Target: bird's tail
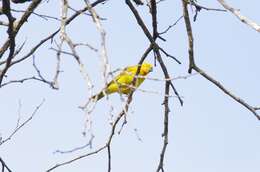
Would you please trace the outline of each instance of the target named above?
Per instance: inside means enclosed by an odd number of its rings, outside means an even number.
[[[104,97],[104,93],[102,92],[100,92],[100,93],[93,96],[92,97],[91,99],[95,101],[97,101]]]

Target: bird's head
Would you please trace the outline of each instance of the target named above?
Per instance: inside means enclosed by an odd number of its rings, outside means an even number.
[[[152,64],[145,62],[144,62],[141,67],[140,72],[141,75],[146,75],[151,72],[153,68]]]

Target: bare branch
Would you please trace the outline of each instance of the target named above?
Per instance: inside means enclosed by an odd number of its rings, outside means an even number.
[[[35,115],[41,107],[45,101],[45,99],[43,99],[41,103],[36,107],[32,113],[29,118],[19,125],[17,125],[13,132],[5,139],[4,139],[0,142],[0,146],[2,145],[13,138],[13,136],[17,133],[32,120]]]
[[[260,120],[260,116],[259,116],[254,108],[255,107],[253,107],[240,98],[234,95],[219,82],[210,76],[204,71],[198,67],[195,63],[194,57],[193,42],[193,38],[192,29],[191,25],[188,11],[187,6],[187,2],[186,0],[182,0],[183,6],[183,10],[186,27],[188,37],[189,47],[189,63],[190,63],[188,72],[191,73],[192,70],[194,70],[201,74],[201,75],[214,84],[226,94],[246,108],[253,113],[255,117],[259,120]]]
[[[110,143],[107,147],[108,155],[108,172],[111,172],[111,148]]]
[[[19,83],[24,83],[25,81],[34,80],[38,80],[39,82],[40,79],[35,77],[35,76],[31,77],[30,77],[17,80],[13,80],[6,82],[2,84],[2,87],[6,86],[10,84]]]
[[[93,141],[95,137],[94,135],[91,135],[91,137],[87,143],[82,146],[74,148],[70,150],[64,150],[66,151],[62,150],[57,150],[53,153],[57,153],[64,154],[71,153],[75,152],[79,150],[85,149],[87,147],[92,148]]]
[[[221,83],[210,76],[204,71],[197,66],[194,66],[193,69],[197,71],[199,73],[204,77],[215,85],[226,94],[246,108],[253,113],[255,117],[259,120],[260,120],[260,116],[258,115],[256,111],[259,110],[255,108],[250,105],[242,99],[239,97],[238,97],[235,95],[230,91],[224,87]]]
[[[45,20],[52,19],[58,21],[60,21],[60,19],[56,17],[51,16],[43,14],[35,13],[37,12],[32,12],[33,15],[34,13],[34,15],[39,17]],[[11,11],[19,13],[25,13],[26,11],[25,10],[21,10],[11,9]]]
[[[115,120],[112,125],[110,134],[107,141],[105,145],[102,146],[94,151],[84,154],[70,160],[66,161],[62,163],[57,164],[46,171],[47,172],[53,171],[55,169],[59,167],[67,165],[72,163],[76,161],[84,158],[98,153],[107,148],[111,146],[111,144],[113,137],[114,136],[117,125],[120,120],[125,114],[125,110],[122,110],[120,114],[119,114]],[[128,97],[126,104],[124,109],[128,110],[129,106],[130,102],[131,104],[132,99],[133,91]],[[108,170],[111,170],[111,163],[110,166],[109,165]],[[108,160],[110,162],[111,160],[112,159]],[[111,154],[110,155],[111,157]]]
[[[10,1],[8,0],[3,0],[2,3],[3,13],[7,16],[9,24],[8,25],[8,30],[7,30],[9,42],[10,44],[10,48],[9,55],[8,55],[4,69],[0,72],[0,88],[2,83],[2,82],[5,75],[8,69],[9,68],[15,52],[15,32],[14,23],[15,19],[12,15],[10,8]]]
[[[2,170],[0,171],[4,172],[6,168],[8,171],[8,172],[12,172],[12,171],[6,164],[2,158],[0,156],[0,162],[2,166]]]
[[[260,107],[254,107],[255,112],[256,111],[260,110]]]
[[[57,168],[63,166],[73,163],[73,162],[84,158],[98,153],[105,149],[106,148],[106,144],[105,146],[101,147],[100,148],[95,150],[95,151],[82,155],[68,161],[62,162],[64,163],[59,163],[47,170],[46,172],[48,172],[52,171]]]
[[[182,16],[178,18],[173,24],[168,26],[168,28],[158,34],[161,35],[167,33],[170,29],[176,25],[177,25],[177,23],[184,17]]]
[[[14,26],[13,27],[14,37],[17,34],[22,26],[28,19],[32,13],[38,6],[41,2],[43,0],[34,0],[29,6],[26,10],[26,11],[22,16],[19,21],[15,22]],[[8,38],[0,49],[0,60],[1,58],[10,45],[11,41],[10,38]]]
[[[115,131],[118,124],[122,117],[126,117],[125,116],[128,111],[130,104],[131,103],[134,91],[134,88],[129,94],[126,102],[123,108],[123,109],[118,115],[114,121],[111,126],[111,131],[109,136],[105,145],[102,146],[94,151],[91,152],[77,157],[62,163],[58,164],[57,164],[46,171],[47,172],[53,171],[55,169],[59,167],[73,163],[73,162],[81,159],[98,153],[107,148],[109,150],[108,153],[108,163],[109,163],[108,167],[108,171],[111,170],[111,154],[110,149],[112,140],[116,132]],[[150,52],[151,52],[152,48],[153,47],[149,46],[144,53],[141,58],[139,62],[139,66],[136,74],[137,76],[140,71],[140,69],[141,65]],[[135,84],[136,80],[136,77],[135,77],[132,83],[133,84]]]
[[[242,22],[249,26],[253,29],[257,31],[258,32],[260,32],[260,25],[255,22],[252,20],[244,16],[239,12],[241,11],[230,6],[223,0],[218,0],[218,1],[222,6],[233,14]]]
[[[197,0],[190,0],[189,3],[194,6],[195,6],[195,8],[199,11],[202,9],[209,11],[217,11],[226,12],[226,10],[215,8],[211,8],[204,6],[200,5],[195,1]]]
[[[53,81],[49,81],[45,79],[41,73],[41,72],[37,66],[36,65],[35,60],[35,56],[33,56],[33,66],[37,73],[40,81],[41,81],[47,84],[52,88],[54,89],[58,89],[58,87],[56,87],[55,83]],[[33,78],[37,80],[39,79],[35,78]]]
[[[17,60],[12,62],[10,65],[11,66],[25,60],[31,56],[38,48],[49,40],[53,39],[60,30],[60,28],[54,32],[50,34],[50,35],[43,39],[31,49],[29,53],[20,59]],[[73,20],[81,14],[90,9],[87,7],[84,8],[75,12],[72,16],[67,19],[66,24],[66,25],[70,24]],[[16,34],[24,22],[24,20],[27,20],[29,13],[25,13],[16,26],[16,30],[15,28]],[[26,11],[27,11],[29,10],[30,14],[31,14],[41,1],[42,0],[38,0],[34,2],[34,0],[30,5]],[[8,39],[0,49],[0,60],[3,54],[9,46],[9,41]],[[108,0],[97,0],[90,5],[93,7],[94,7],[99,4],[106,2]],[[0,62],[0,66],[1,65],[7,62],[5,60],[4,62]]]
[[[195,65],[194,57],[193,42],[193,36],[192,29],[189,17],[189,13],[187,7],[188,4],[186,0],[182,0],[183,10],[183,14],[186,27],[188,39],[189,47],[188,51],[189,55],[189,66],[188,73],[191,73],[194,65]]]
[[[156,55],[156,59],[159,63],[166,79],[170,78],[168,71],[163,61],[159,50],[160,50],[159,46],[155,43],[156,37],[157,39],[159,35],[157,29],[157,7],[156,2],[157,1],[153,0],[150,1],[151,5],[151,9],[150,7],[152,17],[153,29],[153,36],[151,36],[151,35],[144,23],[142,19],[135,8],[132,4],[130,0],[126,0],[126,4],[128,5],[135,17],[138,23],[147,37],[150,41],[154,52]],[[160,157],[159,166],[158,164],[157,172],[161,170],[163,171],[163,167],[164,157],[166,149],[168,142],[168,122],[169,108],[168,101],[169,97],[166,95],[169,95],[169,91],[170,85],[171,85],[175,93],[178,97],[181,104],[182,106],[183,102],[178,93],[174,87],[171,81],[166,81],[165,84],[165,89],[164,104],[165,108],[164,117],[164,135],[163,133],[164,141],[163,148]]]
[[[170,111],[169,106],[169,102],[168,102],[169,100],[167,96],[165,96],[164,99],[163,105],[165,106],[164,109],[164,130],[162,136],[164,138],[163,142],[163,146],[161,151],[160,156],[159,164],[157,168],[156,172],[160,172],[160,171],[164,172],[164,162],[165,154],[168,143],[168,130],[169,122],[168,124],[169,118],[169,113]],[[166,82],[165,83],[165,95],[167,95],[169,94],[170,82],[168,81]]]
[[[151,44],[150,46],[151,46],[153,50],[156,54],[156,58],[159,63],[160,63],[161,67],[166,79],[169,78],[171,78],[168,73],[168,71],[163,61],[159,50],[160,50],[159,46],[158,45],[153,38],[153,37],[147,28],[143,21],[138,12],[133,5],[130,0],[125,0],[126,4],[128,5],[135,17],[137,22],[142,29],[144,33],[149,40]],[[176,94],[176,95],[178,98],[181,105],[183,104],[183,101],[179,95],[180,94]],[[153,17],[153,19],[156,19],[156,17]],[[154,22],[152,23],[156,23],[158,22]],[[153,34],[156,35],[158,34]]]

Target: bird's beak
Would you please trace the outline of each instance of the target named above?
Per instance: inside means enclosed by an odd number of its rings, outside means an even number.
[[[153,68],[152,68],[148,71],[151,72],[153,71]]]

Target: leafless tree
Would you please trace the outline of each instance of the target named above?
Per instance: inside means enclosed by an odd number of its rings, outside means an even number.
[[[106,31],[102,24],[103,19],[96,10],[96,6],[109,6],[109,0],[97,0],[93,2],[89,0],[84,0],[84,6],[80,9],[71,8],[69,0],[60,0],[60,17],[48,15],[41,11],[35,11],[43,4],[49,2],[45,0],[2,0],[0,11],[1,19],[0,23],[1,27],[6,29],[5,39],[0,48],[0,89],[14,84],[32,81],[41,83],[48,86],[52,89],[58,90],[60,86],[59,83],[59,78],[62,71],[60,66],[63,59],[62,55],[69,55],[74,59],[78,66],[79,70],[87,84],[89,98],[85,105],[80,107],[87,115],[91,115],[95,106],[90,102],[93,95],[93,84],[80,54],[76,48],[83,46],[91,50],[96,53],[100,53],[100,60],[102,64],[102,73],[104,84],[108,84],[109,79],[113,77],[114,72],[110,68],[109,59],[107,53]],[[145,39],[149,42],[143,53],[138,55],[141,59],[135,59],[140,66],[151,53],[154,58],[154,62],[159,64],[159,67],[164,74],[164,78],[146,78],[153,80],[158,80],[164,83],[163,91],[150,92],[147,90],[139,90],[145,92],[159,94],[163,95],[164,119],[163,123],[164,127],[162,136],[163,142],[156,171],[161,172],[165,171],[164,166],[165,154],[167,153],[169,120],[170,107],[169,106],[169,97],[173,96],[177,98],[181,107],[184,103],[174,83],[175,79],[185,79],[195,75],[200,75],[212,83],[221,91],[248,110],[260,121],[260,117],[258,113],[260,108],[247,102],[227,89],[223,84],[209,74],[196,63],[193,32],[191,23],[197,21],[199,12],[203,10],[208,11],[216,11],[225,13],[229,12],[233,14],[242,22],[249,26],[256,31],[260,33],[260,27],[257,23],[242,15],[240,11],[232,7],[223,0],[216,0],[222,5],[224,9],[220,9],[203,6],[194,0],[180,0],[182,3],[182,13],[177,21],[169,24],[169,27],[162,31],[158,31],[158,24],[160,20],[158,17],[158,6],[168,0],[125,0],[125,6],[128,7],[129,14],[136,22],[136,26],[141,29]],[[165,62],[164,57],[169,57],[178,64],[182,62],[176,57],[172,55],[160,45],[160,41],[166,41],[163,35],[169,32],[179,21],[184,21],[187,34],[188,55],[189,63],[187,70],[187,76],[172,76]],[[48,172],[53,171],[57,168],[70,164],[80,159],[88,157],[106,150],[107,154],[108,163],[107,167],[109,172],[112,170],[111,161],[112,157],[111,152],[111,145],[114,137],[126,124],[127,114],[133,98],[134,91],[139,88],[133,88],[128,96],[124,106],[121,111],[113,120],[111,126],[111,130],[106,142],[101,146],[89,152],[52,166],[51,168],[47,169]],[[31,16],[36,16],[48,20],[54,20],[59,22],[59,27],[51,33],[39,40],[37,44],[30,45],[30,50],[24,54],[24,46],[28,46],[26,40],[20,45],[17,44],[19,38],[20,30],[25,27],[30,20]],[[99,35],[100,45],[99,49],[87,43],[75,43],[67,30],[67,25],[73,25],[72,21],[83,15],[91,17]],[[44,48],[51,44],[50,50],[56,52],[56,58],[55,71],[52,79],[48,79],[44,76],[44,72],[38,67],[35,54],[40,48]],[[34,62],[31,65],[36,74],[22,78],[9,78],[9,71],[16,66],[23,66],[24,62],[30,59]],[[42,101],[34,110],[28,119],[21,123],[18,116],[17,125],[11,134],[6,138],[1,138],[0,142],[0,146],[8,141],[28,123],[29,123],[42,105],[44,101]],[[146,12],[149,13],[152,24],[146,23],[140,14],[139,8],[148,7]],[[61,153],[69,152],[89,146],[91,146],[94,135],[92,135],[88,143],[82,147],[67,151],[57,151]],[[0,162],[2,165],[2,171],[12,171],[5,161],[0,157]],[[20,3],[27,8],[23,10],[17,10],[16,5]],[[88,125],[93,121],[87,119]],[[1,35],[1,40],[5,37]],[[190,11],[194,12],[191,16]]]

